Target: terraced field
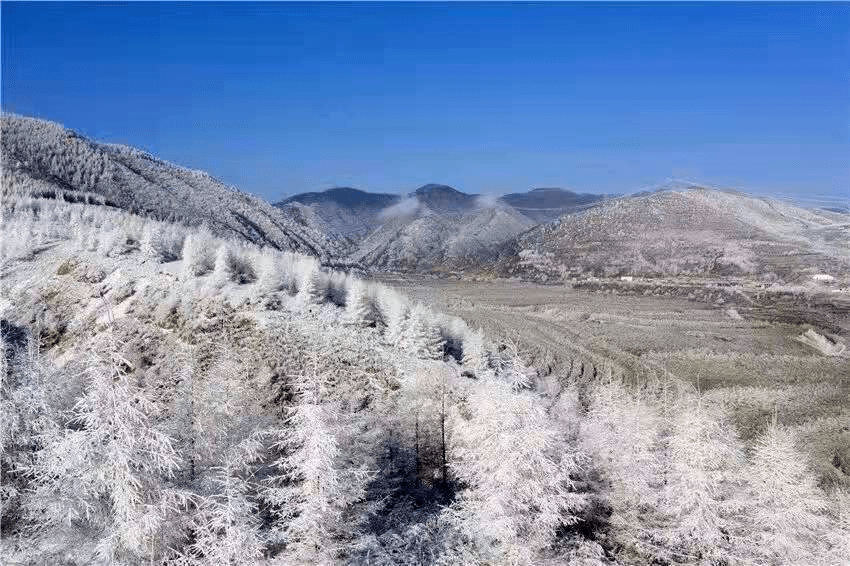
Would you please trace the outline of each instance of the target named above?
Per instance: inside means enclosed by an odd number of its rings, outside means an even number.
[[[850,482],[850,356],[846,347],[847,311],[839,302],[824,306],[823,301],[800,302],[812,305],[808,314],[797,304],[794,317],[787,316],[779,302],[773,310],[762,301],[751,301],[748,307],[733,308],[728,304],[708,304],[680,296],[624,295],[599,286],[594,289],[512,282],[475,282],[406,279],[392,281],[409,295],[463,317],[471,326],[482,326],[488,335],[509,347],[515,347],[538,368],[540,391],[554,396],[564,381],[615,374],[638,386],[649,380],[680,378],[704,393],[706,398],[728,407],[743,439],[750,440],[775,416],[781,423],[793,427],[824,482]],[[808,330],[828,337],[825,342],[835,347],[829,356],[800,338]]]

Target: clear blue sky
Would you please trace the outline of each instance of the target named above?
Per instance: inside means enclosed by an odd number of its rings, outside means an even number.
[[[272,200],[282,194],[349,185],[375,191],[402,192],[428,182],[446,183],[469,192],[507,192],[542,186],[559,186],[587,192],[625,192],[675,175],[787,194],[846,196],[850,186],[850,4],[423,4],[131,3],[127,5],[3,3],[2,8],[2,105],[5,110],[54,120],[94,138],[141,147],[173,162],[205,170],[229,183]]]

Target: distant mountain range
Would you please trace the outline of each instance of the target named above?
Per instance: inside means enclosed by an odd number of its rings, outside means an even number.
[[[437,214],[461,216],[481,209],[502,206],[512,207],[535,223],[552,221],[564,214],[586,209],[606,199],[603,195],[581,194],[558,188],[537,188],[524,193],[513,193],[498,197],[484,197],[478,194],[468,194],[444,184],[427,184],[406,195],[372,193],[352,188],[334,188],[319,192],[310,192],[293,195],[277,203],[276,206],[285,207],[298,204],[312,207],[317,216],[325,221],[329,231],[337,235],[352,236],[364,233],[380,224],[381,212],[393,206],[405,203],[398,211],[410,215],[427,210]],[[396,216],[392,210],[385,216]]]
[[[294,195],[274,205],[221,183],[208,174],[173,165],[135,148],[91,141],[55,123],[3,113],[0,138],[3,203],[9,197],[54,198],[120,208],[157,219],[207,225],[214,233],[280,249],[289,249],[318,256],[324,263],[378,270],[455,271],[551,281],[577,276],[637,276],[758,274],[793,281],[811,278],[813,273],[847,274],[850,264],[850,216],[838,208],[806,209],[786,202],[687,183],[619,197],[580,194],[557,188],[540,188],[498,197],[465,193],[444,184],[427,184],[405,195],[374,193],[346,187]]]
[[[400,195],[372,193],[352,188],[342,187],[319,192],[312,192],[297,194],[275,204],[276,207],[286,210],[307,207],[314,213],[326,233],[332,236],[355,237],[371,231],[379,223],[378,216],[381,211],[401,201]]]
[[[556,219],[562,215],[586,209],[604,200],[605,196],[593,194],[579,194],[559,188],[539,188],[523,193],[513,193],[502,196],[501,200],[537,222],[548,222]]]
[[[549,221],[565,213],[581,210],[600,202],[603,197],[596,195],[580,195],[561,189],[549,188],[497,197],[468,194],[444,184],[427,184],[405,195],[371,193],[351,188],[335,188],[320,192],[301,193],[290,197],[276,204],[284,209],[296,208],[306,215],[313,214],[328,234],[348,239],[350,247],[345,260],[371,268],[392,269],[430,269],[460,265],[495,258],[501,246],[511,239],[541,222]]]

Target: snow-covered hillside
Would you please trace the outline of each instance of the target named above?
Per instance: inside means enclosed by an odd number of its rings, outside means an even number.
[[[0,123],[2,134],[2,192],[5,198],[15,195],[28,195],[62,199],[72,202],[90,202],[123,209],[162,220],[176,220],[195,225],[205,224],[213,233],[223,236],[236,236],[250,243],[306,253],[325,259],[339,254],[337,245],[326,237],[318,226],[296,209],[282,211],[262,200],[227,186],[203,172],[186,169],[163,161],[145,152],[126,146],[99,143],[85,138],[55,123],[4,113]]]
[[[503,256],[508,274],[543,272],[549,276],[590,275],[764,274],[771,273],[787,281],[807,279],[814,273],[846,274],[850,268],[850,216],[834,212],[808,210],[770,199],[752,197],[740,193],[699,188],[669,190],[614,199],[583,212],[563,216],[555,223],[538,227],[521,236]]]
[[[334,188],[319,192],[311,192],[294,195],[274,205],[284,209],[300,205],[309,209],[315,214],[327,234],[334,236],[357,237],[369,232],[380,223],[379,218],[382,211],[401,200],[400,196],[391,194],[371,193],[351,188]]]
[[[475,263],[492,260],[505,242],[536,224],[511,207],[497,206],[479,209],[464,215],[445,215],[426,210],[414,218],[404,217],[390,219],[360,242],[356,249],[349,257],[350,261],[375,269],[400,269],[423,270],[461,266],[470,261]]]

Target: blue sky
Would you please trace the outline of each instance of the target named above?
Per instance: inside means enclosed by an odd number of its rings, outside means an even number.
[[[446,183],[469,192],[510,192],[542,186],[559,186],[585,192],[625,192],[672,177],[685,177],[788,195],[847,195],[850,185],[850,4],[686,3],[607,4],[277,3],[132,3],[125,5],[77,3],[36,4],[2,2],[2,109],[53,120],[94,138],[142,147],[172,162],[204,170],[244,190],[275,200],[279,195],[338,186],[353,186],[373,191],[404,192],[428,182]]]

